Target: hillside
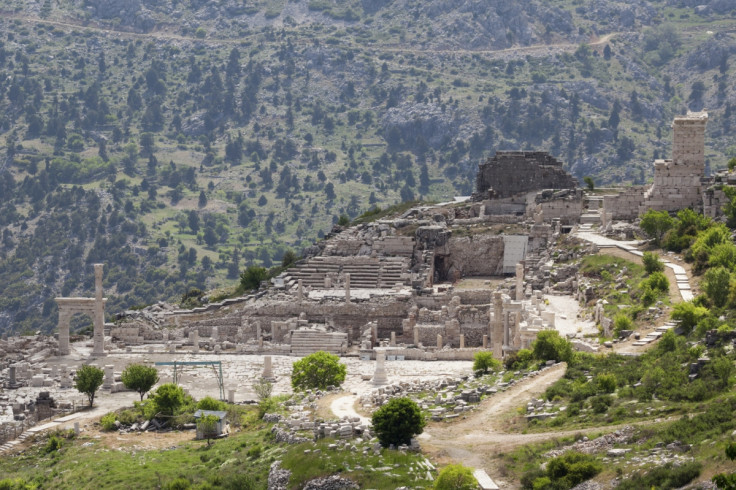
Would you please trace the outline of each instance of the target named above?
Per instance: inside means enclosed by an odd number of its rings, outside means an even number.
[[[352,0],[179,2],[126,0],[44,1],[4,0],[0,2],[0,127],[3,158],[0,168],[0,219],[3,229],[0,257],[0,331],[51,330],[56,322],[55,296],[91,294],[90,263],[104,261],[108,312],[178,297],[193,287],[207,289],[233,283],[246,264],[277,265],[287,250],[299,251],[326,233],[342,214],[352,218],[369,208],[417,198],[440,200],[471,192],[478,162],[500,149],[540,149],[560,157],[576,177],[593,176],[597,183],[644,183],[651,175],[651,159],[669,155],[669,120],[688,109],[709,109],[707,161],[711,169],[722,167],[736,152],[729,135],[733,122],[735,33],[733,6],[727,0],[595,1],[470,1]]]

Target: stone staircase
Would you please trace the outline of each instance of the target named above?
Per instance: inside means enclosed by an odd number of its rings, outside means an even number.
[[[325,332],[317,330],[306,329],[302,330],[293,330],[291,338],[291,356],[303,357],[318,351],[325,351],[337,355],[341,355],[346,352],[348,341],[347,333],[333,332]]]
[[[666,332],[671,329],[676,328],[677,324],[676,322],[667,322],[662,326],[655,328],[655,331],[648,334],[643,338],[632,343],[632,345],[637,346],[641,346],[646,345],[657,340]]]
[[[378,258],[363,256],[346,257],[326,256],[320,256],[310,259],[305,263],[288,270],[284,277],[284,283],[288,290],[296,286],[300,278],[304,287],[308,286],[314,289],[324,289],[325,277],[329,276],[340,277],[349,272],[351,288],[362,288],[366,289],[379,288],[391,288],[397,283],[408,284],[408,259],[401,257],[382,257]]]

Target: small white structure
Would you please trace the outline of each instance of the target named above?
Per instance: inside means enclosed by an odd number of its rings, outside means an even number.
[[[225,430],[226,419],[227,413],[223,411],[219,411],[203,410],[199,409],[194,414],[195,421],[199,421],[200,418],[206,415],[212,415],[217,416],[218,420],[214,434],[214,437],[211,436],[210,438],[222,437],[225,433],[224,428]],[[196,438],[201,439],[206,438],[206,436],[201,429],[197,423],[197,433]]]

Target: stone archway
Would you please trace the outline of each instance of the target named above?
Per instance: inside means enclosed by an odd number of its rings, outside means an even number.
[[[78,313],[89,315],[93,320],[94,328],[93,332],[94,346],[92,355],[95,357],[104,356],[104,305],[108,299],[103,298],[102,283],[103,264],[94,264],[95,284],[95,298],[71,297],[59,297],[55,298],[59,311],[58,329],[59,335],[59,356],[69,355],[69,331],[71,318]]]

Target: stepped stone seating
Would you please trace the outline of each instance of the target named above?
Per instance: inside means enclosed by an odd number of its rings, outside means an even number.
[[[332,354],[341,355],[346,352],[348,343],[348,337],[347,333],[335,332],[328,332],[317,329],[297,329],[292,332],[291,339],[291,356],[303,357],[318,351],[325,351]]]
[[[409,263],[407,258],[399,257],[375,257],[359,256],[349,257],[327,256],[319,256],[308,260],[307,262],[289,270],[285,277],[285,285],[289,288],[295,287],[300,278],[304,287],[308,286],[315,289],[323,289],[325,285],[325,277],[337,278],[346,273],[350,274],[350,288],[391,288],[397,283],[408,284],[410,276],[407,272]]]

